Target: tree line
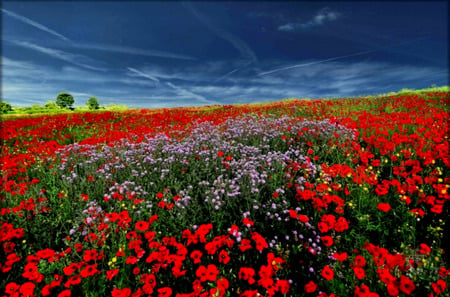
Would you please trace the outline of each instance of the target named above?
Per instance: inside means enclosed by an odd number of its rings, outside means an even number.
[[[66,92],[61,92],[56,96],[56,100],[54,101],[47,102],[45,105],[46,108],[60,108],[74,110],[73,104],[74,106],[75,101],[74,97],[70,94]],[[91,110],[95,110],[101,108],[98,100],[95,96],[91,96],[86,102],[86,106]],[[0,113],[7,113],[13,110],[12,106],[6,101],[0,101]]]

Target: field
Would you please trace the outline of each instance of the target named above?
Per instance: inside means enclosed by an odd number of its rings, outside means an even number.
[[[2,125],[0,216],[0,296],[302,296],[449,296],[450,267],[449,226],[449,92],[427,92],[329,100],[289,100],[266,104],[163,109],[90,112],[3,118]]]

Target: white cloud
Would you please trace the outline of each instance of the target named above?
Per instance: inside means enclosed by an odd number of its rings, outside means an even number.
[[[1,11],[7,15],[16,19],[33,27],[46,32],[61,39],[65,41],[71,41],[67,37],[45,26],[26,17],[15,13],[11,11],[2,8]]]
[[[340,17],[340,13],[332,11],[328,8],[324,8],[319,11],[309,21],[303,22],[293,22],[278,26],[278,31],[292,32],[303,29],[308,29],[306,28],[321,26],[326,23],[331,22],[336,20]]]
[[[244,59],[249,60],[254,63],[258,62],[256,55],[247,43],[238,37],[234,35],[229,32],[222,29],[213,24],[210,20],[199,12],[188,2],[183,2],[183,6],[188,9],[191,13],[209,29],[213,32],[219,37],[231,43],[241,54]]]
[[[136,69],[129,67],[127,67],[128,70],[138,76],[146,78],[159,83],[159,79],[154,76],[144,73]]]
[[[99,71],[107,71],[104,67],[97,66],[93,66],[87,63],[95,64],[95,62],[91,59],[87,57],[82,55],[69,53],[64,51],[54,49],[45,47],[32,43],[26,41],[12,40],[6,40],[6,41],[15,45],[33,50],[47,55],[56,59],[62,60],[81,67],[92,70]]]
[[[75,48],[93,50],[122,53],[133,55],[149,56],[167,58],[186,60],[196,60],[196,58],[190,56],[178,54],[173,53],[165,51],[161,51],[150,49],[142,49],[130,47],[113,45],[101,44],[84,44],[78,43],[73,45]]]

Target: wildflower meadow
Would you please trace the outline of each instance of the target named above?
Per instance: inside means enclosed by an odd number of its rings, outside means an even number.
[[[449,93],[428,91],[421,93],[319,100],[289,100],[264,104],[72,113],[6,118],[2,119],[0,215],[0,296],[106,296],[121,297],[156,296],[160,297],[227,296],[342,296],[450,296],[449,200]]]

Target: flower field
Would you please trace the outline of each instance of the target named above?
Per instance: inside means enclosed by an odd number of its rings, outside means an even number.
[[[441,91],[418,94],[327,100],[291,100],[268,104],[75,113],[6,119],[2,120],[0,216],[0,296],[209,296],[450,296],[449,201],[450,197],[449,118],[450,95]]]

